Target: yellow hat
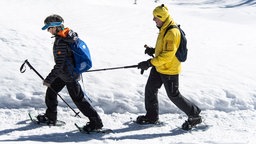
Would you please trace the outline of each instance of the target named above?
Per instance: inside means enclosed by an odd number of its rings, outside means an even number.
[[[153,11],[154,18],[155,17],[156,17],[162,21],[163,22],[166,20],[169,15],[168,8],[163,4],[161,5],[156,7]]]

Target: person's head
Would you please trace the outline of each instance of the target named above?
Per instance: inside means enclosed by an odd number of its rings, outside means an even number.
[[[153,14],[154,18],[153,19],[156,23],[157,27],[161,28],[164,23],[170,15],[168,11],[168,9],[163,3],[162,5],[158,6],[153,10]]]
[[[51,34],[56,35],[59,31],[64,29],[64,24],[63,26],[64,20],[61,16],[60,16],[56,14],[52,14],[54,15],[51,15],[45,18],[47,19],[44,20],[44,24],[45,24],[43,28],[42,26],[42,30],[46,30],[47,28],[47,32],[48,30]]]

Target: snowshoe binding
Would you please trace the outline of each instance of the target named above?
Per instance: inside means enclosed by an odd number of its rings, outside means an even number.
[[[56,120],[54,121],[55,120],[51,120],[44,114],[40,114],[36,117],[38,121],[38,124],[43,123],[44,123],[51,126],[55,126],[56,124]]]
[[[90,119],[90,122],[87,123],[83,128],[83,129],[85,132],[89,132],[101,129],[103,126],[101,119],[96,117],[92,117],[88,119]]]
[[[47,116],[44,114],[40,114],[37,116],[33,116],[32,114],[28,113],[29,117],[32,122],[37,124],[40,125],[56,126],[62,126],[66,124],[64,121],[57,120],[55,121],[49,120]]]
[[[182,125],[182,129],[184,130],[188,130],[186,131],[190,130],[198,124],[202,123],[202,119],[201,116],[197,116],[193,117],[189,117],[188,120],[186,120]]]
[[[75,125],[81,133],[91,134],[92,133],[101,133],[105,134],[109,133],[113,133],[113,130],[109,129],[103,128],[103,125],[101,119],[98,117],[91,117],[89,118],[90,122],[86,122],[88,123],[84,126],[82,127],[78,126],[75,122]]]
[[[150,124],[158,124],[159,122],[158,118],[156,119],[151,119],[146,116],[142,115],[143,116],[138,116],[136,120],[136,123],[139,124],[143,125]]]

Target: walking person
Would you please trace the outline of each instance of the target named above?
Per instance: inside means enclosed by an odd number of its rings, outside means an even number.
[[[74,67],[74,57],[73,52],[70,47],[70,44],[75,42],[78,38],[78,35],[69,28],[65,28],[63,24],[65,22],[61,16],[55,14],[47,17],[44,21],[44,26],[41,30],[46,30],[54,36],[55,40],[53,46],[53,53],[55,64],[53,68],[44,81],[43,84],[48,87],[46,93],[45,101],[47,108],[46,113],[42,115],[38,115],[37,118],[40,122],[45,122],[50,125],[55,125],[57,120],[57,107],[58,103],[57,98],[57,93],[59,92],[66,86],[69,94],[73,101],[77,107],[90,121],[83,127],[85,131],[92,131],[97,129],[101,129],[103,126],[101,118],[95,110],[90,104],[84,97],[84,94],[79,83],[78,82],[80,75],[73,71]]]
[[[171,16],[168,11],[168,8],[163,4],[156,7],[153,11],[153,21],[155,21],[156,25],[159,30],[159,32],[155,47],[156,48],[146,47],[145,53],[151,56],[154,55],[154,57],[146,61],[140,62],[137,67],[143,71],[148,69],[148,68],[152,67],[151,71],[146,84],[145,91],[145,104],[146,114],[144,115],[138,116],[136,122],[139,124],[154,124],[158,122],[159,118],[158,94],[158,90],[163,84],[165,88],[167,94],[170,100],[181,110],[188,116],[188,120],[186,120],[182,125],[182,129],[189,130],[196,125],[202,122],[201,116],[199,115],[201,111],[200,108],[187,99],[180,93],[179,88],[179,75],[181,71],[181,62],[176,58],[175,54],[179,46],[181,40],[181,36],[180,32],[178,28],[173,28],[167,31],[166,35],[165,33],[166,29],[171,25],[176,25],[176,24]]]

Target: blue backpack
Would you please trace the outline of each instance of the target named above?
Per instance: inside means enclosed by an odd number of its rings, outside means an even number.
[[[88,70],[92,67],[92,62],[90,54],[89,49],[84,41],[78,38],[75,42],[71,44],[71,48],[73,52],[74,56],[74,61],[75,59],[74,66],[74,71],[79,74],[80,74],[87,71]]]
[[[178,49],[175,55],[176,55],[176,56],[180,62],[185,62],[187,58],[187,50],[188,52],[187,45],[187,40],[185,34],[185,33],[180,27],[180,25],[176,26],[177,25],[169,25],[171,26],[167,27],[166,32],[165,30],[164,36],[166,35],[167,31],[173,28],[175,28],[179,29],[181,37],[180,44]]]

